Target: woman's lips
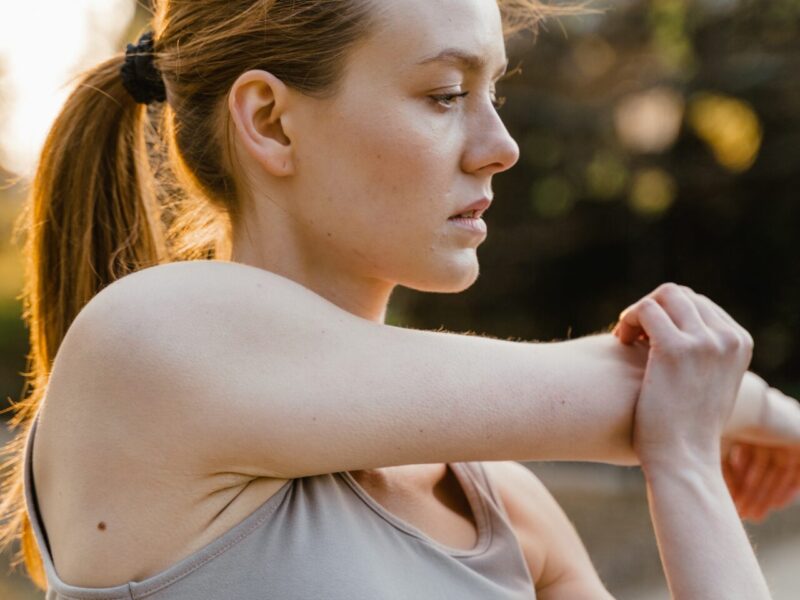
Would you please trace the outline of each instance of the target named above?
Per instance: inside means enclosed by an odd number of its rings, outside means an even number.
[[[479,211],[474,215],[480,218],[487,209],[488,209],[492,201],[485,197],[476,201],[469,205],[464,207],[453,215],[455,217],[467,213],[471,213],[474,211]]]
[[[480,218],[451,217],[448,221],[461,229],[476,233],[487,234],[488,231],[487,226],[484,220]]]

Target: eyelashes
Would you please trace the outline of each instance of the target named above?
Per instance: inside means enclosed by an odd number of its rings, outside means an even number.
[[[454,103],[467,97],[470,92],[464,92],[455,94],[441,94],[429,96],[436,105],[441,108],[448,109],[453,107]],[[522,67],[520,62],[516,67],[506,72],[497,80],[498,82],[507,80],[516,75],[522,73]],[[495,110],[498,111],[503,107],[506,101],[506,97],[493,95],[492,102]]]
[[[445,108],[453,107],[455,102],[468,96],[469,92],[463,92],[456,94],[441,94],[428,96],[434,101]],[[506,98],[501,96],[502,97],[495,97],[491,100],[495,110],[499,110],[506,102]]]

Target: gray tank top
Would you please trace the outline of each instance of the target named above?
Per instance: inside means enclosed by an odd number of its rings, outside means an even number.
[[[149,578],[107,588],[86,588],[66,584],[57,576],[38,509],[33,481],[31,457],[38,413],[26,442],[23,467],[25,499],[35,538],[43,559],[48,587],[45,600],[271,600],[532,600],[536,598],[534,587],[520,546],[494,488],[480,462],[448,463],[465,491],[478,528],[477,544],[466,551],[440,544],[409,523],[388,512],[363,489],[348,471],[291,479],[246,518],[201,549]]]

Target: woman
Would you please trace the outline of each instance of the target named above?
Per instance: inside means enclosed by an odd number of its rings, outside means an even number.
[[[514,166],[519,150],[495,112],[494,84],[505,68],[504,35],[535,22],[547,10],[532,0],[225,2],[157,2],[152,45],[145,35],[126,61],[119,56],[90,70],[65,106],[47,140],[29,204],[27,316],[31,326],[34,394],[16,409],[29,428],[17,441],[13,477],[5,498],[6,536],[21,534],[28,571],[52,598],[531,598],[609,598],[575,531],[547,490],[518,460],[586,460],[643,465],[669,584],[678,597],[705,597],[734,585],[743,598],[768,597],[767,589],[722,477],[719,438],[755,442],[777,456],[794,457],[800,438],[797,406],[747,371],[752,344],[751,336],[708,299],[670,283],[625,310],[616,332],[548,345],[388,327],[383,320],[391,292],[399,284],[425,291],[456,292],[468,288],[478,276],[476,249],[486,236],[483,223],[464,213],[488,208],[492,176]],[[166,101],[163,123],[172,165],[149,165],[144,104]],[[759,510],[785,500],[797,489],[797,469],[789,463],[769,472],[781,475]],[[176,170],[181,186],[163,190],[177,202],[160,210],[150,168]]]

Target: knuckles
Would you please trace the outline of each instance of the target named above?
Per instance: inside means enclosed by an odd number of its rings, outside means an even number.
[[[672,297],[685,294],[687,290],[691,292],[690,288],[678,284],[673,282],[667,282],[658,286],[652,295],[660,299]]]
[[[717,360],[721,361],[746,360],[748,365],[752,357],[754,342],[749,332],[737,323],[728,324],[726,321],[725,326],[705,327],[700,331],[687,332],[671,339],[658,340],[659,352],[667,360],[674,362],[690,359]],[[679,296],[694,302],[700,302],[709,307],[716,306],[710,298],[696,292],[689,287],[672,282],[665,282],[657,287],[654,291],[626,309],[621,316],[630,311],[651,310],[657,306],[665,308]]]

